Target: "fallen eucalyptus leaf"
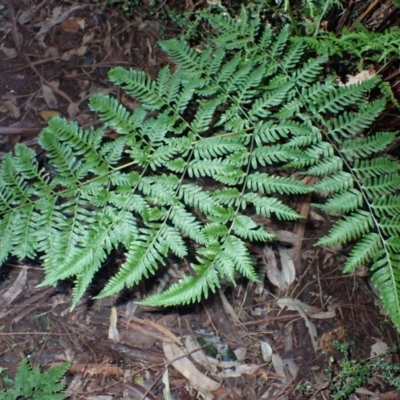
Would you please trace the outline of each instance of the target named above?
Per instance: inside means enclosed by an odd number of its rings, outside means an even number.
[[[285,381],[287,377],[286,376],[285,370],[282,358],[277,354],[273,354],[272,357],[272,363],[274,367],[276,373],[281,376]]]
[[[268,342],[264,341],[260,341],[261,351],[263,359],[266,362],[270,362],[272,359],[273,350],[271,346]]]
[[[185,378],[189,380],[190,384],[195,388],[199,388],[208,392],[212,392],[218,389],[221,385],[220,383],[213,380],[209,378],[205,375],[201,373],[187,357],[187,355],[181,350],[179,346],[174,343],[167,343],[163,342],[163,350],[166,358],[176,370],[182,374]]]
[[[316,309],[304,303],[297,299],[286,298],[282,298],[277,300],[277,305],[282,308],[287,307],[288,310],[297,311],[304,321],[307,327],[310,336],[314,351],[317,352],[318,347],[317,338],[317,333],[315,325],[306,317],[306,312],[314,311]]]
[[[290,286],[294,281],[296,276],[296,272],[294,263],[292,259],[291,252],[291,250],[283,246],[278,246],[278,249],[280,257],[282,270],[282,279],[281,277],[282,286]]]
[[[42,86],[42,91],[43,97],[48,107],[53,109],[58,107],[58,102],[53,90],[51,87],[44,84]]]
[[[227,369],[218,373],[218,376],[222,378],[226,378],[239,377],[243,375],[244,374],[252,374],[260,368],[260,365],[252,364],[241,364],[232,369]]]
[[[208,371],[214,374],[218,373],[216,365],[209,361],[209,359],[206,355],[198,342],[195,337],[190,336],[185,337],[185,346],[187,350],[190,355],[196,362],[204,367]]]

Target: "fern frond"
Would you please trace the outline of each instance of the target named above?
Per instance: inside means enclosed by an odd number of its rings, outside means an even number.
[[[183,206],[179,205],[174,205],[171,209],[170,216],[171,222],[181,231],[190,237],[191,239],[200,244],[206,244],[206,239],[201,228],[201,224],[197,221],[193,215],[185,210]]]
[[[381,250],[378,254],[375,255],[375,261],[371,268],[374,272],[371,278],[374,282],[378,289],[385,308],[391,316],[399,330],[400,324],[400,297],[399,293],[400,281],[400,263],[398,258],[399,250],[398,244],[399,238],[389,238],[386,242],[386,248]],[[395,244],[395,252],[392,246],[393,241]]]
[[[206,158],[210,159],[232,153],[238,152],[242,153],[242,152],[246,151],[246,146],[243,145],[237,137],[227,137],[215,136],[213,137],[201,139],[195,143],[194,148],[194,155],[196,159],[202,158]]]
[[[341,152],[347,159],[352,161],[357,159],[361,157],[365,157],[383,150],[391,143],[392,143],[396,136],[394,133],[386,132],[379,132],[374,135],[359,139],[345,140],[342,147]]]
[[[127,70],[121,67],[116,67],[109,72],[109,79],[113,82],[124,87],[127,92],[136,97],[143,103],[143,107],[148,110],[158,110],[164,105],[161,99],[157,94],[155,84],[143,71]]]
[[[398,215],[395,216],[391,218],[386,217],[382,217],[379,222],[379,227],[382,232],[388,237],[400,237],[400,216]]]
[[[256,172],[247,176],[247,187],[252,190],[261,192],[267,194],[276,193],[276,192],[281,194],[308,193],[311,189],[306,185],[294,179],[284,177],[272,176],[267,174],[261,173]]]
[[[17,216],[17,211],[9,213],[4,217],[0,219],[0,235],[1,239],[0,244],[0,262],[3,263],[7,259],[9,255],[13,250],[13,242],[8,238],[13,237],[12,223]]]
[[[210,243],[213,243],[217,241],[222,237],[225,237],[228,233],[228,227],[224,224],[217,222],[212,222],[205,225],[203,231],[204,235],[208,238]]]
[[[231,206],[233,205],[237,206],[240,202],[240,193],[237,188],[223,188],[225,189],[215,190],[215,191],[211,193],[211,197],[219,203],[223,205]],[[243,203],[243,208],[245,207],[245,203]]]
[[[277,36],[270,49],[266,52],[268,56],[268,58],[272,60],[272,62],[277,61],[275,60],[279,59],[282,54],[288,43],[289,38],[290,34],[290,29],[289,25],[285,25],[282,29]]]
[[[150,229],[141,229],[139,235],[133,239],[129,246],[125,261],[121,266],[119,271],[107,284],[100,294],[103,297],[119,292],[126,286],[130,287],[139,282],[143,276],[147,277],[158,269],[159,265],[165,265],[165,257],[168,252],[169,247],[165,241],[158,232]]]
[[[224,242],[222,248],[221,254],[225,257],[229,259],[233,262],[235,270],[237,271],[247,278],[253,281],[258,281],[258,277],[255,271],[253,263],[249,255],[249,252],[245,244],[242,240],[237,237],[233,235],[229,235]]]
[[[325,56],[311,60],[302,67],[302,69],[296,71],[295,78],[297,86],[304,87],[308,87],[311,82],[314,82],[315,78],[320,75],[322,69],[327,60],[326,56]]]
[[[189,72],[197,74],[202,72],[199,68],[199,57],[197,53],[185,43],[180,41],[176,39],[171,39],[169,40],[165,40],[160,43],[161,48],[168,53],[172,60],[177,64],[184,68]]]
[[[347,172],[341,171],[331,176],[322,179],[314,185],[315,190],[319,192],[323,192],[328,191],[332,193],[343,191],[353,188],[354,183],[352,175]]]
[[[355,160],[354,165],[352,169],[359,179],[379,177],[379,176],[388,174],[392,174],[396,173],[397,169],[397,162],[381,157],[379,157],[372,160]]]
[[[258,241],[265,241],[272,240],[274,236],[263,229],[258,227],[254,220],[249,217],[243,215],[239,215],[234,221],[232,228],[235,233],[241,238],[245,240]]]
[[[359,83],[348,86],[343,86],[339,88],[334,88],[334,90],[330,90],[319,97],[314,97],[313,100],[319,105],[316,109],[316,114],[321,114],[327,111],[334,113],[337,113],[354,104],[363,104],[365,99],[366,92],[375,87],[380,82],[379,78],[373,78]]]
[[[383,196],[373,198],[373,200],[370,206],[373,210],[375,215],[379,217],[390,216],[395,216],[400,215],[400,195],[392,195],[391,197]]]
[[[400,189],[400,174],[396,173],[378,177],[369,177],[363,180],[363,187],[368,196],[372,198],[377,196],[388,195],[395,192]]]
[[[370,125],[373,120],[377,118],[384,108],[385,104],[385,100],[377,100],[362,107],[358,113],[344,112],[332,121],[326,121],[325,125],[330,135],[336,142],[340,143],[344,139],[355,136]]]
[[[317,244],[326,246],[330,246],[333,244],[341,244],[358,238],[370,232],[371,229],[375,227],[373,217],[371,214],[365,211],[360,210],[355,212],[350,215],[343,218],[343,220],[339,221],[335,226],[330,232],[328,236],[319,240]]]
[[[12,236],[18,239],[13,241],[13,252],[19,259],[30,258],[34,258],[35,254],[35,249],[37,246],[33,220],[35,219],[35,213],[33,204],[19,208],[16,218],[12,223]]]
[[[343,272],[346,273],[351,273],[357,268],[372,260],[375,256],[382,248],[382,242],[381,238],[379,234],[370,232],[362,237],[361,239],[355,246],[351,252],[345,264]]]
[[[279,219],[288,220],[295,220],[302,217],[300,215],[289,207],[279,200],[274,198],[261,197],[255,194],[243,196],[245,200],[254,205],[257,213],[265,217],[271,217],[272,214],[275,214]]]
[[[305,174],[311,175],[320,176],[325,176],[333,174],[338,172],[343,169],[343,159],[337,156],[333,156],[325,160],[323,159],[320,161],[316,162],[314,166],[310,167]]]
[[[192,266],[197,276],[183,276],[181,280],[173,285],[162,293],[154,295],[140,302],[141,305],[153,306],[162,305],[166,307],[178,304],[188,304],[198,302],[203,298],[208,298],[210,292],[214,293],[220,286],[220,278],[215,267],[211,262],[207,262],[208,266],[200,266],[192,265]]]
[[[37,161],[35,152],[31,149],[23,145],[17,144],[15,148],[15,159],[14,157],[16,174],[18,174],[26,181],[33,180],[33,188],[37,190],[37,193],[39,193],[43,196],[48,196],[52,194],[54,185],[53,186],[48,178],[47,173],[44,169],[40,170],[39,166]]]
[[[204,131],[208,128],[216,109],[220,103],[220,99],[211,100],[203,103],[199,107],[191,126],[194,132],[199,133]]]
[[[144,121],[145,116],[145,112],[136,113],[132,115],[123,105],[119,103],[117,99],[105,95],[101,93],[96,93],[90,99],[90,106],[91,110],[98,112],[104,122],[118,133],[122,135],[134,134]]]
[[[265,118],[273,113],[273,108],[282,104],[287,97],[289,93],[294,87],[294,81],[289,81],[280,85],[279,88],[267,91],[260,96],[256,100],[253,104],[252,108],[249,114],[252,117],[256,117]]]
[[[104,123],[100,129],[84,129],[59,117],[53,118],[40,134],[39,143],[45,153],[42,168],[33,151],[22,145],[3,157],[0,169],[0,262],[12,255],[20,258],[41,256],[45,274],[43,285],[55,285],[59,279],[74,278],[73,306],[77,304],[98,271],[114,249],[125,249],[126,260],[101,292],[100,297],[112,295],[153,275],[171,254],[181,258],[187,256],[190,247],[196,261],[190,274],[165,292],[143,301],[150,305],[173,305],[194,302],[216,290],[225,278],[235,283],[238,273],[253,281],[257,280],[247,242],[272,240],[273,235],[257,223],[257,216],[292,221],[302,217],[285,203],[290,196],[319,191],[328,199],[319,207],[328,213],[344,214],[320,244],[331,245],[354,241],[355,245],[344,270],[349,271],[373,260],[374,276],[395,322],[400,328],[400,312],[393,304],[400,294],[398,263],[400,252],[400,209],[398,161],[389,159],[384,152],[399,134],[382,132],[370,133],[369,129],[391,97],[386,91],[381,100],[372,101],[381,79],[374,78],[355,85],[339,86],[335,77],[321,73],[329,54],[347,53],[352,46],[352,54],[364,55],[377,46],[367,40],[386,41],[391,53],[397,33],[376,36],[360,30],[338,38],[328,33],[302,40],[294,39],[289,25],[277,31],[264,23],[259,8],[241,7],[240,17],[233,19],[227,14],[202,12],[198,14],[196,25],[204,21],[214,27],[208,42],[192,48],[182,40],[174,39],[161,42],[161,46],[177,65],[176,71],[162,67],[155,81],[140,71],[113,68],[109,73],[110,80],[142,104],[131,112],[110,96],[95,94],[89,104]],[[314,175],[316,183],[310,188],[292,176]],[[111,129],[115,134],[104,137],[105,129]]]
[[[324,204],[312,204],[315,206],[323,210],[336,213],[344,212],[348,213],[354,211],[363,205],[363,197],[361,192],[355,189],[348,189],[350,190],[338,193],[332,197]]]

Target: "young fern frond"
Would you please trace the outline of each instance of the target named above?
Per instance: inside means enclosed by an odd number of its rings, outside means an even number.
[[[309,41],[295,41],[288,26],[277,32],[263,23],[257,8],[242,9],[240,20],[221,14],[201,14],[218,34],[205,46],[194,49],[176,39],[161,42],[161,46],[179,67],[175,72],[163,67],[154,81],[142,72],[115,67],[109,74],[111,81],[141,102],[141,106],[131,113],[111,96],[100,94],[93,95],[89,104],[104,123],[103,128],[84,130],[58,117],[52,119],[40,135],[39,142],[47,157],[44,168],[39,167],[34,152],[21,145],[4,157],[0,170],[0,263],[11,254],[20,258],[41,256],[45,273],[44,285],[55,285],[59,279],[75,278],[73,305],[82,297],[94,276],[113,250],[124,248],[126,259],[98,296],[109,296],[148,278],[168,262],[168,256],[187,257],[191,243],[193,262],[180,281],[165,291],[144,300],[147,305],[171,305],[195,302],[221,286],[224,279],[235,282],[238,273],[254,281],[258,279],[250,258],[249,242],[273,240],[274,235],[257,222],[262,217],[293,221],[301,216],[284,202],[291,196],[318,191],[330,196],[321,208],[327,212],[345,214],[320,245],[356,242],[344,271],[348,271],[372,261],[373,276],[396,325],[400,327],[400,278],[398,257],[400,253],[400,199],[397,193],[400,187],[397,162],[384,157],[384,151],[396,137],[395,133],[367,131],[385,106],[385,100],[370,101],[370,90],[382,84],[378,77],[352,86],[340,86],[332,77],[320,78],[330,50],[321,51],[322,56],[313,57]],[[312,175],[319,179],[312,188],[285,173],[290,169],[299,176]],[[105,129],[112,129],[118,137],[103,139]]]

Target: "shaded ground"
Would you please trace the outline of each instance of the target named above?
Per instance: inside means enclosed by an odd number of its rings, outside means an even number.
[[[32,364],[47,367],[61,361],[73,360],[66,390],[75,399],[97,398],[162,399],[164,385],[161,378],[168,371],[172,399],[190,399],[203,398],[192,388],[191,381],[165,360],[172,343],[185,344],[188,353],[192,352],[187,338],[219,338],[218,350],[220,359],[216,368],[225,378],[220,388],[213,393],[216,399],[328,398],[326,370],[330,357],[342,358],[333,346],[334,340],[349,343],[352,357],[356,359],[370,357],[372,346],[380,340],[388,345],[400,344],[399,335],[384,315],[363,271],[344,277],[341,272],[348,249],[338,248],[334,250],[313,247],[314,242],[329,230],[332,224],[328,217],[310,207],[311,197],[299,199],[297,210],[307,216],[306,222],[297,225],[283,224],[274,227],[280,232],[279,245],[255,249],[262,270],[265,259],[280,260],[286,248],[292,248],[299,258],[296,282],[289,288],[279,291],[267,283],[264,288],[243,281],[235,288],[227,288],[201,304],[179,309],[149,310],[133,307],[131,299],[146,295],[146,291],[159,289],[163,282],[155,282],[151,288],[135,288],[122,294],[119,299],[92,301],[88,296],[70,313],[71,283],[63,282],[56,288],[36,289],[44,277],[39,264],[9,260],[0,271],[0,366],[12,377],[21,358],[28,355]],[[141,6],[128,18],[117,7],[107,8],[90,1],[65,2],[56,1],[9,2],[12,6],[0,22],[1,39],[0,64],[0,146],[1,156],[19,142],[36,147],[38,134],[55,112],[84,126],[96,124],[96,118],[87,108],[87,97],[96,92],[114,93],[106,72],[113,66],[128,66],[145,71],[154,78],[159,68],[170,62],[155,43],[159,38],[174,37],[180,33],[178,26],[166,17],[173,5]],[[379,24],[385,27],[391,18],[389,2],[372,3],[359,11],[368,25]],[[358,394],[359,398],[399,398],[393,390],[375,376]],[[166,279],[173,279],[186,260],[171,260]],[[117,326],[121,341],[116,343],[110,324],[114,303],[118,314]],[[134,100],[114,92],[130,110],[138,106]],[[232,365],[232,356],[223,352],[227,345],[237,351],[238,361]],[[297,390],[300,384],[313,386],[317,391],[302,394]],[[210,366],[196,364],[205,379]],[[118,254],[110,265],[105,266],[104,274],[118,262]],[[269,344],[274,354],[273,361],[268,361],[268,348]],[[317,336],[313,341],[310,326],[315,326]],[[191,10],[196,6],[189,1],[185,8]],[[277,305],[298,308],[291,311]],[[390,361],[400,362],[397,354]],[[276,299],[291,299],[281,304]]]

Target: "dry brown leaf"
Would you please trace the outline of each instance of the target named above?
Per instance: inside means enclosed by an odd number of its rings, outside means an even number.
[[[297,311],[304,321],[307,327],[310,336],[314,351],[317,352],[318,348],[317,337],[317,331],[315,326],[307,317],[306,313],[312,311],[316,309],[304,303],[297,299],[287,298],[282,298],[277,300],[277,305],[282,308],[287,307],[288,310]]]
[[[9,59],[13,59],[17,57],[18,55],[18,53],[16,49],[14,48],[10,48],[2,46],[0,49],[2,50],[5,56]]]
[[[310,315],[310,318],[317,319],[331,319],[336,317],[336,313],[334,308],[325,312],[321,311]]]
[[[281,265],[282,269],[281,278],[281,289],[289,287],[294,281],[296,276],[296,272],[293,260],[292,261],[291,250],[286,248],[282,246],[278,246],[278,250],[280,257]]]
[[[10,116],[15,119],[19,119],[20,117],[20,110],[18,106],[17,105],[17,100],[14,98],[10,98],[12,99],[3,100],[1,104],[7,111]]]
[[[23,11],[19,16],[17,20],[17,22],[21,25],[23,25],[27,23],[31,20],[34,15],[36,10],[34,9],[37,7],[33,6],[27,10]]]
[[[86,45],[87,43],[91,42],[95,35],[95,32],[93,31],[91,31],[87,33],[83,36],[82,41],[82,45]]]
[[[218,292],[224,309],[231,319],[235,324],[240,325],[241,321],[240,321],[238,316],[232,306],[227,299],[222,290],[219,290]]]
[[[58,48],[54,46],[49,46],[48,48],[47,46],[45,53],[44,58],[58,57],[59,55]]]
[[[73,102],[69,104],[67,111],[70,118],[71,119],[75,119],[77,115],[80,111],[79,108],[79,104]]]
[[[84,18],[74,17],[69,17],[65,19],[65,20],[61,22],[60,27],[64,32],[72,33],[76,33],[80,30],[84,30],[85,26],[85,22]]]
[[[140,107],[140,103],[138,100],[134,99],[133,99],[124,93],[122,93],[121,98],[121,104],[123,104],[129,111],[133,111],[139,107]]]
[[[266,268],[266,272],[269,280],[274,286],[280,287],[280,280],[281,274],[278,267],[274,252],[272,250],[269,246],[265,245],[262,252],[263,256],[263,260],[265,264]]]
[[[202,366],[208,371],[213,374],[217,374],[217,366],[213,363],[209,357],[207,357],[197,340],[197,339],[190,335],[185,338],[185,346],[188,352],[195,361]]]
[[[382,356],[387,354],[389,347],[388,345],[378,338],[376,338],[376,343],[371,346],[371,348],[370,357],[373,358],[378,356]]]
[[[302,240],[299,236],[294,233],[290,231],[282,230],[281,230],[274,232],[277,234],[276,239],[278,241],[285,244],[287,243],[288,244],[296,245],[298,242]]]
[[[288,324],[284,330],[282,339],[283,341],[284,351],[287,352],[291,351],[293,348],[293,340],[294,342],[293,335],[293,324]]]
[[[164,400],[173,400],[170,390],[170,381],[168,371],[168,369],[165,369],[164,374],[163,372],[162,382],[164,385],[163,392],[163,396]]]
[[[294,264],[291,255],[291,251],[282,246],[278,246],[282,269],[278,269],[278,264],[274,253],[269,246],[265,245],[262,252],[263,258],[263,262],[265,263],[266,271],[268,278],[273,285],[278,287],[282,291],[286,290],[293,282],[295,278],[296,274]]]
[[[243,375],[244,374],[252,374],[258,370],[261,366],[260,365],[252,364],[241,364],[236,366],[232,369],[227,369],[222,371],[218,373],[218,376],[222,378],[230,378],[239,377]]]
[[[75,118],[76,122],[77,122],[82,125],[89,123],[93,118],[93,116],[88,114],[80,114]]]
[[[337,341],[345,341],[347,336],[347,334],[346,329],[342,326],[337,327],[339,328],[334,329],[331,331],[323,333],[319,340],[318,345],[318,350],[321,350],[325,352],[329,352],[333,350],[334,350],[334,342]]]
[[[270,362],[272,360],[273,350],[270,344],[266,341],[260,341],[261,351],[262,356],[264,361],[266,362]]]
[[[274,353],[272,356],[272,363],[274,367],[276,373],[286,380],[286,375],[284,366],[282,358],[277,354]]]
[[[294,360],[289,358],[290,359],[284,359],[283,361],[285,365],[285,370],[289,372],[291,376],[291,380],[295,379],[297,376],[299,371],[299,367],[295,362]]]
[[[115,306],[111,306],[110,317],[110,323],[109,327],[108,338],[114,342],[117,343],[121,340],[120,339],[119,333],[117,327],[117,319],[118,321],[117,311]]]
[[[53,110],[44,110],[39,113],[39,114],[42,119],[47,122],[48,121],[55,116],[61,115],[60,114],[60,112]]]
[[[68,61],[74,56],[83,56],[86,52],[88,47],[86,46],[80,46],[80,47],[73,49],[70,50],[64,53],[61,58],[64,61]]]
[[[44,84],[42,84],[42,91],[43,97],[48,107],[53,109],[58,107],[58,102],[53,90],[53,88]]]
[[[5,306],[9,305],[18,297],[20,293],[24,290],[27,278],[27,268],[22,268],[18,276],[12,284],[0,297],[0,304],[1,306]]]
[[[67,18],[72,13],[77,10],[87,7],[87,5],[81,5],[79,6],[75,6],[68,9],[64,9],[64,11],[62,7],[56,7],[53,9],[52,16],[48,18],[44,21],[41,21],[41,27],[39,31],[36,35],[36,38],[39,38],[41,42],[45,34],[54,26],[59,24]]]
[[[365,71],[362,71],[356,75],[355,76],[347,75],[347,81],[348,82],[344,83],[339,82],[339,86],[348,86],[359,83],[371,79],[376,76],[376,73],[372,72],[368,70],[363,70]]]
[[[180,347],[174,343],[163,343],[163,350],[166,358],[176,370],[180,372],[190,383],[194,388],[198,388],[205,391],[210,392],[215,391],[220,388],[221,384],[209,378],[205,375],[201,373],[187,357]]]

